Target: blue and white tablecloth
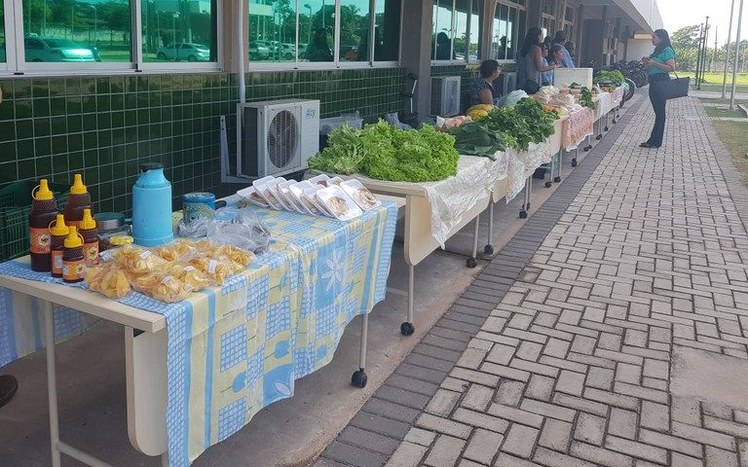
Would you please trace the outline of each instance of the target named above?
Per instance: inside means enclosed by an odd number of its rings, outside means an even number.
[[[349,222],[267,210],[255,211],[271,229],[274,239],[269,252],[258,257],[245,272],[233,277],[221,288],[204,290],[179,303],[167,305],[133,292],[119,302],[166,316],[168,333],[167,352],[168,390],[167,417],[168,447],[170,466],[186,466],[207,449],[241,429],[263,407],[293,395],[294,381],[319,369],[331,360],[345,327],[355,316],[368,313],[376,303],[384,299],[397,217],[397,207],[390,202]],[[41,306],[53,306],[26,295],[0,288],[0,366],[43,347]],[[58,340],[80,332],[86,323],[82,313],[55,306],[55,329]],[[0,264],[0,274],[58,283],[48,275],[32,272],[22,260]],[[107,300],[97,294],[96,299]]]

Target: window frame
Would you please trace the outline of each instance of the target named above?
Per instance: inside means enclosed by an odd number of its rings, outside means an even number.
[[[501,64],[511,64],[516,62],[519,49],[524,38],[519,36],[520,31],[525,30],[526,32],[526,27],[524,28],[519,26],[520,20],[520,12],[524,11],[526,16],[527,11],[526,7],[514,1],[508,0],[501,0],[495,3],[494,10],[491,16],[492,19],[490,36],[491,42],[491,49],[493,49],[494,37],[494,23],[500,20],[496,15],[498,9],[502,6],[507,7],[507,23],[512,14],[513,9],[515,13],[516,22],[513,26],[513,41],[515,52],[515,56],[511,58],[503,58],[501,59],[493,57],[493,50],[490,50],[491,58],[495,59]]]
[[[300,61],[298,52],[299,38],[299,10],[302,0],[295,0],[297,5],[296,12],[296,55],[294,60],[285,62],[257,61],[247,59],[245,72],[286,71],[290,70],[319,71],[342,69],[391,68],[400,66],[402,53],[402,36],[401,32],[403,21],[403,4],[405,0],[398,0],[400,4],[399,20],[400,26],[398,46],[398,59],[394,61],[375,61],[373,56],[374,28],[376,24],[375,14],[377,2],[384,2],[385,0],[370,1],[369,42],[369,61],[341,61],[339,56],[340,48],[340,22],[341,0],[335,0],[335,34],[332,46],[333,50],[333,61],[327,62],[316,62]],[[247,18],[249,18],[249,10],[252,4],[247,0],[239,0],[247,2]]]
[[[220,72],[224,70],[224,30],[222,21],[224,2],[220,0],[215,0],[216,12],[212,19],[215,29],[215,38],[216,61],[208,62],[147,62],[143,60],[142,46],[143,42],[142,7],[141,0],[130,0],[130,15],[131,57],[129,61],[117,62],[76,62],[72,63],[60,62],[26,62],[25,57],[25,31],[23,11],[23,0],[4,0],[6,50],[6,63],[0,63],[0,76],[26,75],[31,76],[109,75],[142,72],[149,74],[155,74],[167,72]]]
[[[478,45],[479,58],[475,60],[470,60],[469,55],[470,42],[473,34],[471,27],[474,3],[477,3],[476,0],[468,0],[470,6],[466,22],[466,31],[469,39],[466,42],[465,59],[456,59],[438,60],[434,58],[435,52],[432,52],[430,57],[431,66],[467,65],[480,63],[482,59],[482,53],[480,33],[481,24],[483,17],[481,10],[477,13],[479,18]],[[456,6],[457,0],[451,0],[452,4],[451,15],[450,38],[450,50],[454,55],[456,52],[455,48],[456,28]],[[435,39],[435,33],[432,13],[432,27],[431,29],[432,35]],[[433,0],[431,0],[432,4],[433,7]]]

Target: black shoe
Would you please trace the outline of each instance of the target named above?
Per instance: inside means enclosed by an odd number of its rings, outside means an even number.
[[[646,148],[650,148],[654,146],[650,143],[648,142],[644,142],[640,144],[639,147]]]
[[[0,407],[2,407],[8,403],[12,398],[17,391],[18,385],[16,378],[11,375],[0,375]]]

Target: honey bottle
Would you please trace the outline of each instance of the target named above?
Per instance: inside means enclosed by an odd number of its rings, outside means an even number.
[[[83,210],[83,216],[80,224],[79,231],[83,239],[83,246],[85,262],[86,266],[91,266],[99,264],[99,241],[96,222],[92,216],[91,209],[87,208]]]
[[[76,226],[70,226],[68,235],[64,242],[63,261],[63,281],[69,283],[76,283],[84,280],[85,268],[85,261],[83,251],[83,240],[81,236],[78,232]]]
[[[51,241],[49,229],[50,224],[54,221],[58,211],[57,203],[46,179],[41,179],[39,185],[32,194],[32,204],[28,220],[29,224],[30,250],[31,267],[33,271],[42,272],[49,272],[51,269],[50,257],[51,253]]]
[[[67,205],[64,212],[66,222],[68,226],[80,227],[80,223],[83,217],[83,213],[86,208],[91,209],[92,207],[91,196],[83,182],[81,174],[74,174],[74,182],[70,189]]]
[[[63,275],[63,264],[64,242],[69,233],[69,229],[65,223],[64,216],[63,214],[57,214],[55,222],[53,221],[49,228],[51,236],[51,275],[60,279]]]

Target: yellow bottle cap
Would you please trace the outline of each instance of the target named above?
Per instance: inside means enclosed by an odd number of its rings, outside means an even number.
[[[96,229],[97,224],[91,214],[91,209],[86,207],[83,211],[83,216],[81,221],[79,225],[79,230],[87,230]]]
[[[110,245],[115,246],[122,246],[132,244],[134,240],[132,236],[124,235],[115,235],[117,236],[112,236],[109,240]]]
[[[83,246],[83,241],[79,234],[78,234],[76,226],[69,226],[69,232],[67,237],[64,242],[64,248],[77,248]]]
[[[54,236],[67,236],[69,232],[69,227],[65,224],[64,215],[62,214],[57,214],[56,220],[52,222],[49,229],[51,234]]]
[[[32,196],[34,200],[43,201],[48,200],[52,200],[54,196],[51,190],[49,190],[48,181],[47,179],[41,179],[40,184],[34,192],[32,192]]]
[[[70,190],[70,194],[79,195],[83,194],[87,194],[87,187],[83,183],[81,174],[74,174],[74,182]]]

